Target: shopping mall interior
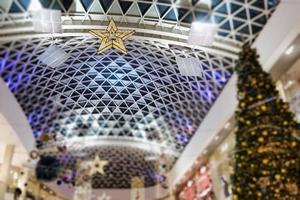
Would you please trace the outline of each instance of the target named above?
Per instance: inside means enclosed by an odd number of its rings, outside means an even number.
[[[0,0],[0,200],[300,200],[300,0]]]

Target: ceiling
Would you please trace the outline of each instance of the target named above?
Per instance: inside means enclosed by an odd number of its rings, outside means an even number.
[[[0,74],[19,102],[24,111],[33,130],[33,134],[38,138],[43,133],[52,133],[66,141],[79,137],[97,136],[105,141],[109,138],[116,140],[123,140],[142,143],[151,151],[152,146],[158,145],[175,158],[180,154],[191,138],[232,73],[233,59],[209,54],[202,51],[190,49],[168,49],[163,45],[147,41],[135,41],[131,40],[126,43],[128,54],[124,55],[114,50],[110,50],[103,54],[96,55],[98,41],[92,38],[69,37],[61,39],[56,45],[64,49],[70,56],[66,62],[54,69],[45,65],[38,60],[38,56],[46,50],[52,41],[45,38],[37,38],[4,43],[0,47],[0,51],[3,56]],[[174,55],[184,57],[197,57],[201,62],[201,67],[203,71],[203,77],[187,77],[181,76]],[[70,145],[70,150],[74,148]]]
[[[107,169],[105,182],[99,177],[94,179],[94,186],[98,188],[130,188],[130,176],[145,176],[145,186],[153,186],[157,181],[155,163],[145,160],[147,156],[165,152],[173,165],[185,148],[233,73],[234,61],[231,48],[242,41],[253,41],[265,24],[278,3],[276,0],[253,1],[247,0],[212,0],[211,7],[204,4],[204,0],[194,1],[136,1],[84,0],[80,1],[40,0],[44,7],[62,10],[64,34],[56,41],[42,35],[36,36],[27,27],[32,26],[27,11],[30,6],[30,0],[15,0],[2,3],[1,24],[6,31],[0,33],[3,37],[12,36],[10,41],[0,42],[0,75],[14,94],[24,111],[36,138],[45,133],[55,134],[61,143],[68,144],[68,156],[78,160],[91,159],[95,155],[101,155],[110,162],[111,168]],[[112,17],[123,27],[137,28],[137,36],[126,41],[127,55],[111,50],[97,56],[96,52],[99,42],[90,36],[78,36],[77,32],[85,32],[93,26],[107,25],[107,20]],[[178,41],[186,43],[189,27],[193,21],[215,22],[218,26],[217,44],[207,50],[187,45],[178,46]],[[38,58],[49,46],[54,44],[66,51],[70,57],[63,65],[52,68],[41,63]],[[203,75],[198,77],[187,77],[180,74],[175,57],[189,57],[198,58]],[[95,138],[99,143],[86,142],[81,138]],[[22,31],[10,31],[13,26],[22,26]],[[84,145],[90,145],[81,152],[84,156],[76,156]],[[168,38],[161,34],[171,32],[176,34]],[[82,141],[81,145],[72,145],[70,141]],[[70,170],[74,169],[76,165],[66,165]],[[121,140],[124,145],[112,145]],[[22,36],[28,34],[20,40],[16,36]],[[63,155],[59,155],[64,164]],[[152,150],[158,146],[157,152]],[[165,39],[161,41],[154,38]]]
[[[44,8],[48,8],[61,10],[63,15],[62,19],[65,26],[65,32],[80,32],[84,29],[88,29],[92,25],[106,25],[106,21],[112,18],[121,26],[135,27],[138,35],[152,38],[154,37],[163,38],[168,35],[168,40],[183,41],[188,33],[191,23],[195,21],[204,22],[212,22],[218,25],[218,35],[217,40],[221,40],[222,43],[237,43],[249,41],[253,41],[264,26],[273,11],[278,4],[279,0],[214,0],[159,0],[155,1],[147,0],[54,0],[39,0]],[[11,23],[17,24],[19,23],[23,28],[29,20],[27,11],[35,6],[37,0],[8,0],[0,3],[2,14],[2,20],[3,24],[7,25]],[[154,32],[159,30],[159,34]],[[230,47],[226,49],[230,52]]]

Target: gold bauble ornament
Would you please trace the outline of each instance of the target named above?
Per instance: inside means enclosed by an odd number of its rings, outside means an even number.
[[[260,142],[264,142],[264,138],[263,137],[259,137],[258,140]]]
[[[275,179],[278,180],[282,179],[281,178],[281,175],[277,174],[276,176],[275,174]]]
[[[265,187],[267,187],[270,183],[270,181],[268,177],[263,177],[259,179],[259,185],[264,188]]]
[[[262,173],[263,175],[267,175],[268,173],[268,171],[263,171]]]
[[[276,131],[271,132],[274,134],[272,135],[277,135],[279,133]]]
[[[291,163],[294,164],[297,162],[295,160],[291,160]]]
[[[283,173],[286,173],[287,172],[286,169],[282,168],[284,169],[281,169],[282,174]]]
[[[258,150],[258,153],[263,153],[264,152],[264,148],[260,147]]]
[[[241,99],[244,99],[245,95],[245,93],[243,92],[239,92],[238,96],[240,100]]]
[[[268,108],[264,105],[262,105],[261,108],[262,111],[266,111],[267,109]]]
[[[257,196],[261,197],[262,195],[262,193],[261,192],[257,192]]]
[[[262,164],[268,164],[269,162],[269,160],[268,159],[264,159],[262,162],[264,163]]]
[[[295,195],[297,195],[299,190],[296,183],[292,183],[290,182],[285,185],[285,186],[287,190],[288,190],[290,194]]]

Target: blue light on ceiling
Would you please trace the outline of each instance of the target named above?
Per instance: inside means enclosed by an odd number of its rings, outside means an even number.
[[[4,66],[5,60],[4,59],[0,59],[0,73],[4,71]]]
[[[187,134],[183,132],[179,133],[177,133],[176,136],[177,141],[182,144],[188,143],[189,139]]]

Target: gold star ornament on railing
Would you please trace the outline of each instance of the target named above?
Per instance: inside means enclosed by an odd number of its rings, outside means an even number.
[[[124,40],[125,40],[134,34],[136,32],[133,30],[119,30],[115,23],[113,19],[111,19],[106,29],[107,30],[91,30],[89,33],[98,38],[101,42],[99,49],[98,48],[97,54],[103,53],[105,51],[109,49],[114,48],[125,54],[127,54],[127,52],[126,48],[124,44]]]

